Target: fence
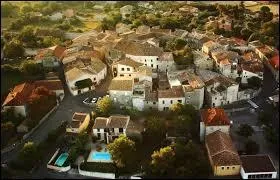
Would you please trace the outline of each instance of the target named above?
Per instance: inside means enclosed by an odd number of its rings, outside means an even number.
[[[84,176],[87,176],[100,178],[111,179],[115,179],[115,174],[113,173],[107,173],[97,172],[85,171],[80,169],[80,166],[78,166],[79,175],[80,174]]]

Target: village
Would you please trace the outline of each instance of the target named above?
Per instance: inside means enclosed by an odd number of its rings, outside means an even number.
[[[279,53],[276,47],[263,43],[259,40],[247,41],[238,37],[226,37],[213,32],[195,29],[190,30],[163,28],[159,26],[140,25],[136,28],[119,21],[114,30],[102,29],[85,32],[71,40],[64,46],[60,45],[39,49],[31,59],[35,65],[41,68],[37,73],[43,73],[42,78],[31,80],[15,85],[10,91],[2,104],[3,117],[14,118],[17,122],[15,128],[19,138],[12,143],[6,143],[5,150],[1,150],[1,158],[3,154],[5,163],[1,160],[2,165],[30,169],[31,175],[36,171],[39,176],[43,168],[36,169],[37,158],[49,172],[57,173],[50,177],[56,178],[65,173],[76,176],[113,179],[118,178],[127,178],[136,179],[156,177],[226,177],[249,179],[278,178],[279,168],[279,161],[266,146],[258,142],[258,138],[264,139],[262,133],[272,129],[276,122],[266,122],[265,111],[258,102],[267,103],[271,112],[277,112],[279,100]],[[221,29],[231,30],[233,21],[229,16],[209,16],[206,25],[215,24]],[[9,155],[19,147],[26,148],[25,154],[34,151],[33,160],[28,159],[25,164],[19,163],[15,155]],[[185,5],[174,12],[166,12],[162,14],[168,16],[168,13],[187,13],[198,14],[198,8]],[[130,18],[135,6],[127,5],[120,8],[122,19]],[[273,82],[278,86],[265,89],[266,81]],[[48,159],[35,156],[37,151],[47,155]],[[45,135],[35,138],[35,134],[43,129]],[[138,3],[140,7],[153,8],[143,3]],[[48,148],[48,143],[52,150],[47,152],[40,149]],[[267,79],[265,73],[269,73],[272,79]],[[280,21],[277,16],[270,21]],[[245,16],[255,16],[250,13]],[[30,71],[36,70],[30,66]],[[12,164],[6,163],[12,159]]]

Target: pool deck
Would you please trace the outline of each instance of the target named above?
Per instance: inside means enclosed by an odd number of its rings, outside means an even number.
[[[107,160],[103,161],[93,160],[92,158],[92,154],[99,151],[96,150],[97,145],[100,145],[102,148],[103,149],[99,152],[107,152],[109,151],[105,151],[106,145],[107,144],[101,144],[98,143],[94,144],[94,145],[87,159],[87,162],[109,162],[107,163],[112,162],[114,162],[112,160],[108,161]]]

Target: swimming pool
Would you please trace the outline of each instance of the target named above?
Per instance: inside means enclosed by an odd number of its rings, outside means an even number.
[[[91,158],[93,161],[100,162],[110,162],[112,161],[111,156],[112,155],[108,152],[94,152],[91,154]]]
[[[64,164],[69,155],[68,153],[62,153],[58,158],[55,163],[55,165],[59,166],[60,167]]]

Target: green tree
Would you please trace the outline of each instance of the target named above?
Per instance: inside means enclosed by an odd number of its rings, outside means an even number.
[[[11,121],[7,121],[9,122],[1,123],[1,147],[3,147],[9,140],[9,139],[15,135],[15,126]]]
[[[97,102],[96,107],[98,112],[104,115],[108,115],[111,110],[112,110],[113,104],[112,100],[108,97],[106,96],[102,98]]]
[[[270,12],[270,8],[267,6],[262,6],[260,9],[261,12],[266,12],[264,13]]]
[[[258,153],[259,151],[259,143],[258,145],[255,141],[251,140],[248,140],[245,145],[245,150],[246,154],[250,155],[254,155]]]
[[[25,74],[33,76],[34,75],[42,75],[43,71],[43,69],[41,65],[39,64],[37,64],[30,60],[31,61],[27,61],[23,62],[21,66],[22,72],[26,73]]]
[[[10,58],[14,58],[23,57],[25,51],[21,42],[17,40],[13,39],[12,41],[6,43],[3,49],[4,57]]]
[[[172,173],[173,165],[175,161],[175,153],[173,149],[169,146],[162,148],[158,151],[154,151],[152,155],[151,156],[152,159],[151,164],[151,169],[153,174],[161,176],[167,176],[171,174]]]
[[[171,114],[172,113],[181,114],[183,109],[183,105],[180,103],[175,103],[177,104],[172,104],[170,107]]]
[[[160,118],[156,116],[149,116],[145,122],[146,127],[145,134],[146,135],[148,136],[151,141],[153,141],[158,142],[164,138],[165,138],[166,128],[163,120]]]
[[[24,16],[24,14],[32,12],[33,10],[32,6],[29,5],[31,4],[22,6],[20,10],[21,14],[23,14]]]
[[[124,135],[123,134],[121,135],[111,143],[107,145],[107,147],[109,151],[112,156],[113,161],[116,163],[116,166],[122,168],[122,167],[126,167],[130,165],[132,165],[131,159],[132,159],[136,150],[135,147],[135,142],[134,142]]]
[[[15,7],[11,2],[6,1],[8,2],[5,2],[1,3],[1,17],[12,17],[16,16],[18,11],[16,10],[18,9],[16,5]]]
[[[254,132],[253,128],[247,124],[241,124],[237,133],[238,133],[238,135],[248,138],[250,135],[251,137]]]
[[[40,157],[40,156],[37,145],[32,142],[27,142],[27,144],[26,142],[21,150],[20,150],[18,158],[19,158],[19,161],[23,162],[26,169],[30,169],[35,165],[37,164]]]

